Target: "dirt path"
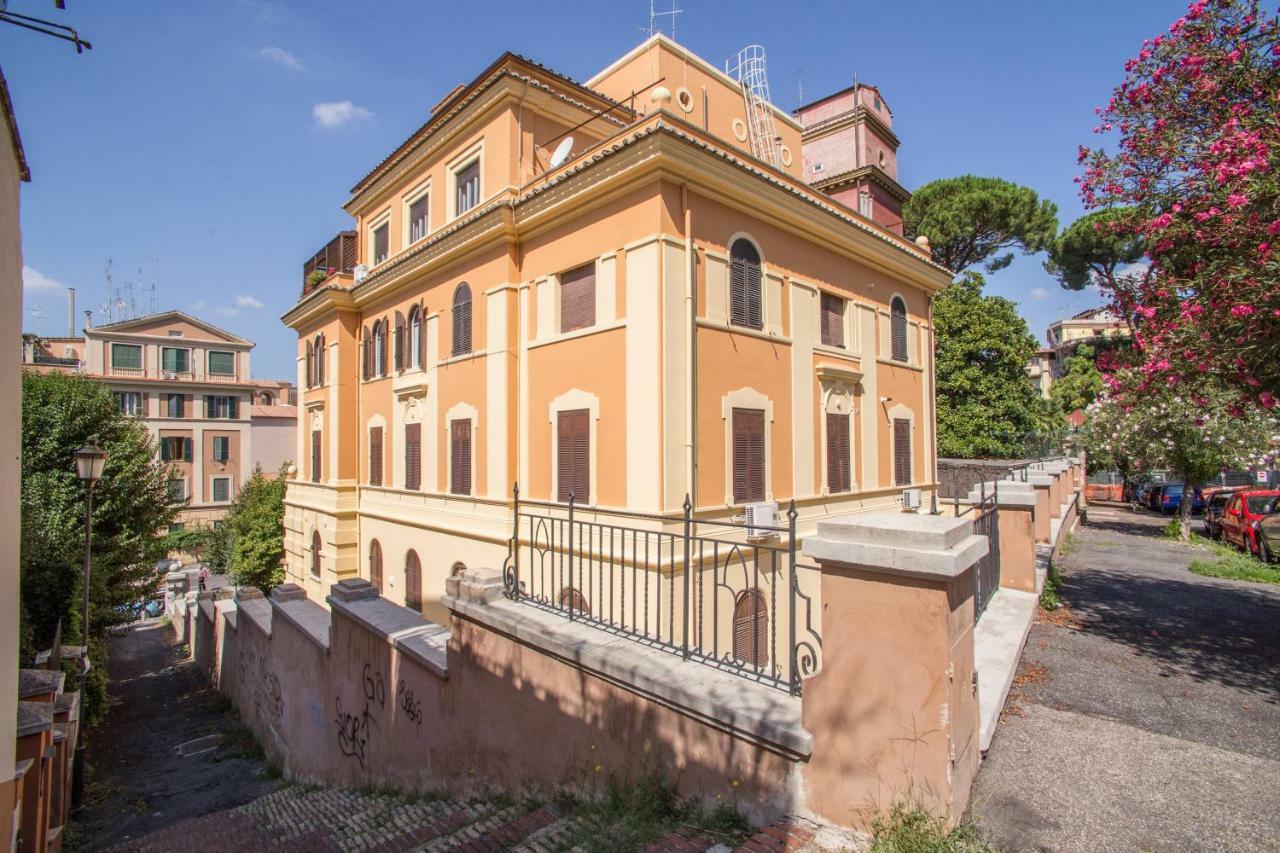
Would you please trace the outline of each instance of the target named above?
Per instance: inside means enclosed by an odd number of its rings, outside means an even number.
[[[108,713],[101,726],[90,735],[87,760],[91,770],[84,813],[75,823],[74,833],[82,849],[99,850],[197,816],[241,805],[276,789],[280,783],[267,777],[265,764],[247,754],[241,733],[224,711],[225,706],[193,662],[183,661],[170,629],[153,619],[110,641]]]
[[[1059,559],[1068,611],[1033,627],[1011,697],[977,782],[971,809],[1004,850],[1280,850],[1280,587],[1207,578],[1188,572],[1192,549],[1158,537],[1165,519],[1113,507],[1091,507],[1089,527],[1077,533],[1069,554]]]

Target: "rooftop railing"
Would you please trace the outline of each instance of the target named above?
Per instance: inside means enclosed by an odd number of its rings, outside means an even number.
[[[312,274],[319,272],[326,276],[338,273],[351,273],[356,263],[357,243],[356,231],[342,231],[303,264],[303,294],[307,293],[314,288],[319,277]]]

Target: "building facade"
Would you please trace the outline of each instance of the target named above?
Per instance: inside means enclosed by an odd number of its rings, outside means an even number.
[[[307,261],[301,299],[283,318],[298,333],[299,471],[286,496],[286,570],[316,601],[340,578],[367,577],[387,596],[440,620],[445,579],[464,566],[502,566],[512,534],[513,487],[521,499],[640,514],[655,529],[679,523],[687,497],[697,518],[741,518],[748,507],[795,505],[802,533],[833,513],[897,506],[905,487],[933,488],[935,482],[932,296],[951,280],[922,247],[865,217],[806,182],[804,128],[793,116],[770,106],[777,164],[755,158],[742,86],[663,35],[654,36],[582,85],[510,53],[442,101],[419,130],[356,185],[345,207],[354,220],[352,243],[340,234],[320,255],[353,263]]]
[[[76,371],[108,383],[123,413],[137,417],[151,433],[161,460],[173,467],[172,497],[185,503],[176,520],[177,525],[208,525],[222,519],[243,482],[259,464],[269,474],[294,459],[296,417],[291,382],[252,380],[250,359],[253,343],[180,311],[171,311],[85,329],[84,336],[43,339],[24,344],[24,361],[34,370]]]
[[[1066,369],[1066,361],[1082,344],[1107,345],[1131,338],[1131,330],[1125,321],[1106,308],[1094,308],[1079,313],[1069,318],[1056,321],[1049,326],[1046,332],[1048,347],[1037,350],[1026,367],[1029,380],[1041,397],[1048,400],[1053,382],[1060,378]]]
[[[22,774],[15,774],[18,695],[20,498],[21,408],[21,366],[11,349],[9,358],[0,359],[0,394],[10,402],[0,420],[0,612],[0,846],[13,848],[18,829],[17,810]],[[22,254],[19,210],[20,184],[31,180],[5,78],[0,72],[0,191],[0,324],[0,334],[13,341],[21,335],[22,301]]]

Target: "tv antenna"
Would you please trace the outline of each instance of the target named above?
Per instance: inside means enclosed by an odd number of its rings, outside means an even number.
[[[676,25],[677,17],[683,10],[676,8],[676,0],[672,0],[670,11],[659,11],[654,7],[655,0],[650,0],[648,35],[651,37],[663,30],[658,20],[663,17],[670,17],[670,24],[671,28],[670,37],[674,42],[676,39]]]

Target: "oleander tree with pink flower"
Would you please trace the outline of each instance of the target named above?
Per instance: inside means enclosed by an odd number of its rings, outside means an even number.
[[[1182,541],[1189,541],[1191,494],[1221,472],[1271,468],[1280,463],[1280,413],[1255,405],[1241,405],[1234,391],[1222,383],[1206,380],[1193,384],[1153,382],[1139,369],[1125,366],[1106,375],[1104,393],[1089,407],[1087,420],[1078,437],[1093,469],[1118,470],[1127,480],[1134,475],[1157,470],[1168,471],[1186,487],[1178,516]]]
[[[1150,266],[1140,274],[1114,276],[1105,284],[1117,310],[1134,326],[1134,375],[1119,382],[1110,395],[1190,394],[1221,397],[1223,412],[1242,419],[1254,408],[1276,412],[1280,384],[1280,20],[1255,0],[1197,0],[1167,33],[1145,41],[1138,55],[1126,63],[1127,76],[1100,113],[1096,132],[1116,139],[1112,148],[1079,149],[1084,172],[1078,179],[1087,208],[1126,211],[1098,226],[1119,229],[1145,246]],[[1189,417],[1207,416],[1190,409]]]

